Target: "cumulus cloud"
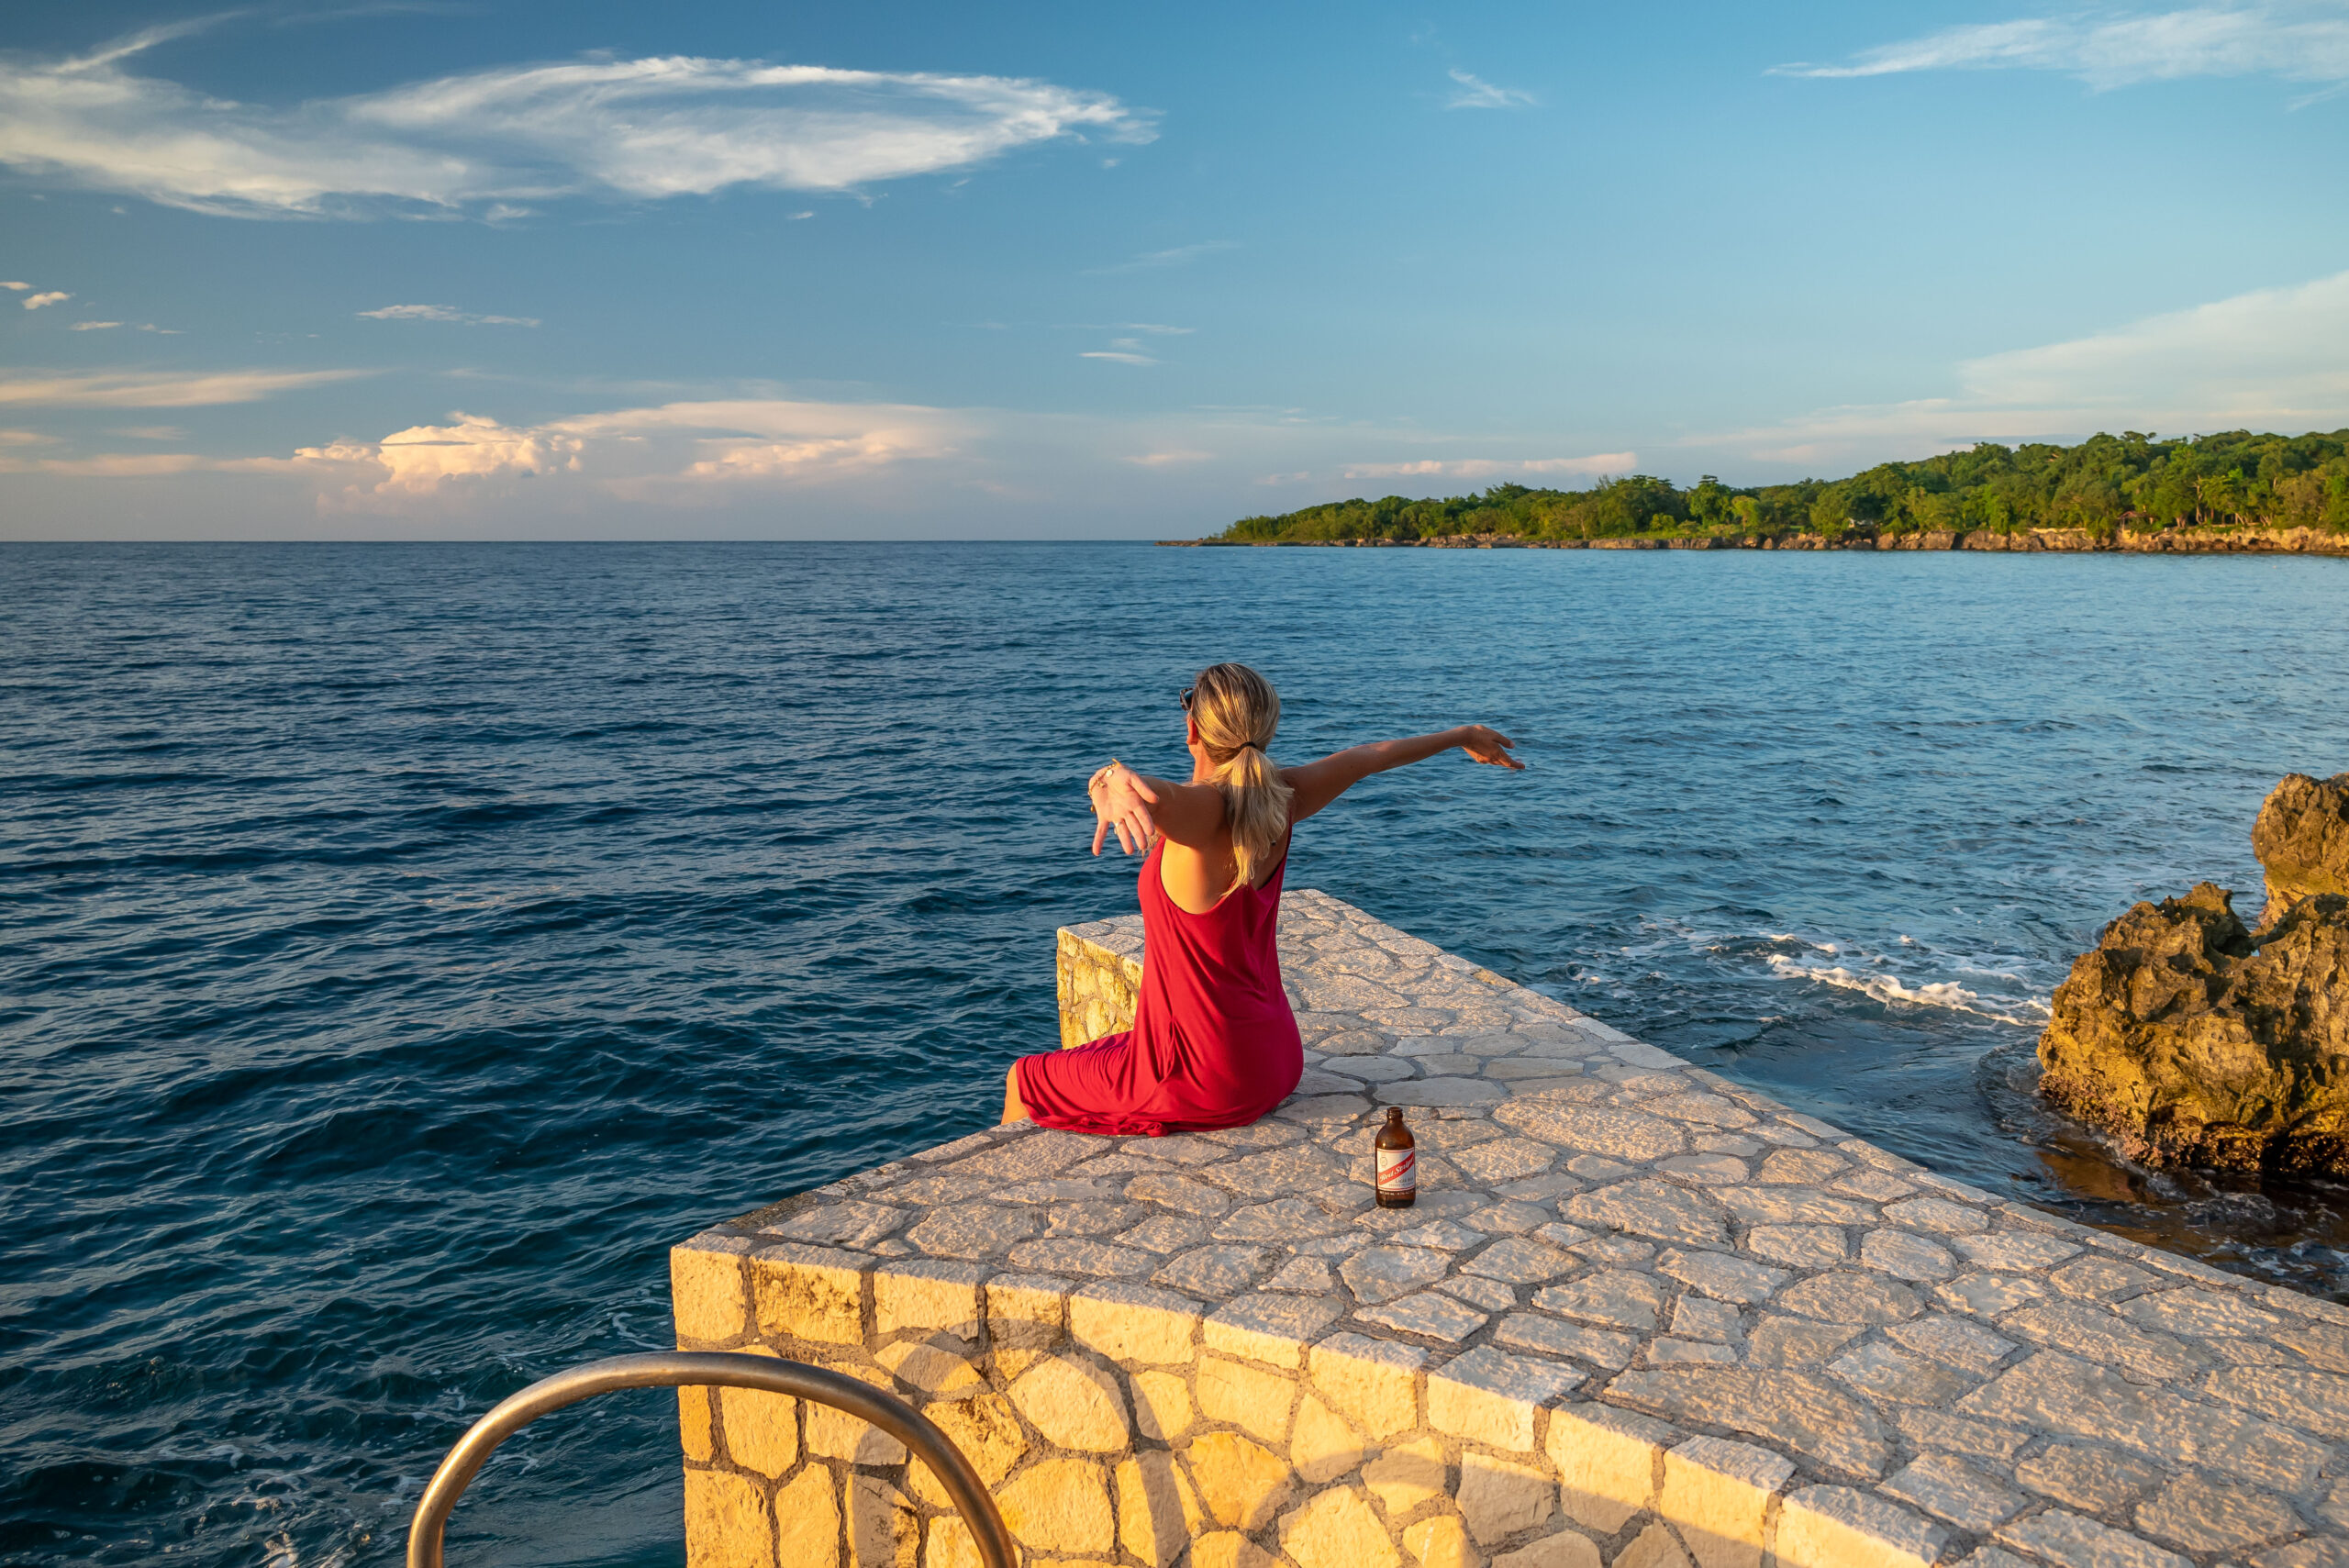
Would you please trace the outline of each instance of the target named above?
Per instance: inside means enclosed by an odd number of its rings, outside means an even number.
[[[967,421],[952,411],[909,406],[833,404],[768,398],[684,402],[607,411],[518,427],[460,412],[446,425],[412,427],[373,441],[345,441],[300,450],[279,466],[327,483],[321,502],[330,509],[396,513],[417,502],[456,496],[480,498],[507,494],[516,481],[570,478],[591,496],[678,505],[729,499],[745,490],[823,484],[952,455],[966,435]]]
[[[499,325],[535,328],[542,325],[540,318],[488,314],[472,314],[445,305],[414,304],[391,306],[356,313],[360,318],[384,320],[417,320],[468,325]]]
[[[2349,83],[2349,8],[2333,0],[2279,4],[2199,6],[2159,12],[2101,12],[1954,27],[1870,50],[1842,64],[1796,63],[1776,67],[1773,73],[1820,78],[1851,78],[1950,69],[2025,69],[2064,72],[2101,89],[2195,76],[2270,75],[2299,82]]]
[[[251,403],[284,392],[308,388],[370,373],[362,371],[335,370],[316,372],[218,372],[213,373],[117,372],[74,374],[0,372],[0,405],[39,405],[50,407],[182,407]]]
[[[1753,456],[1794,462],[1818,462],[1923,449],[1952,450],[1983,439],[2067,439],[2121,428],[2176,432],[2244,428],[2293,431],[2349,427],[2349,271],[2301,284],[2253,291],[2191,308],[2152,316],[2102,333],[1975,359],[1954,367],[1959,395],[1825,409],[1783,424],[1698,438],[1693,444],[1743,445]]]
[[[228,216],[359,215],[385,211],[520,217],[531,203],[574,195],[648,200],[746,187],[830,192],[978,164],[1013,150],[1064,138],[1144,141],[1155,135],[1149,117],[1108,95],[1019,77],[875,72],[694,57],[584,61],[464,72],[380,92],[274,107],[221,100],[128,68],[161,31],[77,59],[0,60],[0,162],[55,182]]]
[[[1564,475],[1592,476],[1628,473],[1637,467],[1636,452],[1623,451],[1579,457],[1511,460],[1473,459],[1426,459],[1404,462],[1352,464],[1343,469],[1343,477],[1352,480],[1370,478],[1438,478],[1473,480],[1521,476]]]
[[[51,305],[60,304],[69,300],[72,297],[71,293],[61,291],[34,293],[21,302],[23,308],[28,311],[37,310]]]
[[[33,288],[30,284],[19,281],[6,281],[0,283],[0,289],[17,292],[25,292]]]
[[[1533,106],[1538,101],[1532,93],[1496,85],[1463,70],[1453,68],[1448,73],[1457,89],[1444,106],[1448,109],[1500,109]]]
[[[1139,417],[806,400],[763,388],[740,395],[648,402],[545,418],[470,410],[337,439],[290,441],[262,455],[196,453],[175,428],[123,426],[112,431],[121,450],[95,451],[64,440],[0,450],[0,474],[24,476],[15,495],[46,495],[42,483],[174,482],[239,499],[239,519],[272,517],[316,536],[509,528],[573,537],[618,529],[841,537],[877,527],[891,534],[1097,532],[1105,507],[1195,532],[1214,518],[1260,508],[1260,483],[1339,494],[1349,474],[1377,475],[1381,489],[1438,495],[1497,479],[1630,472],[1638,462],[1631,452],[1496,459],[1474,454],[1508,450],[1493,436],[1453,436],[1316,419],[1285,409],[1193,409]],[[55,527],[22,506],[0,508],[0,537]],[[1367,454],[1398,461],[1346,465]]]

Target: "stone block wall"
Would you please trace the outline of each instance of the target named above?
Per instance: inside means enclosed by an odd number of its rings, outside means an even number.
[[[907,1393],[974,1461],[1030,1562],[1209,1568],[1760,1568],[1764,1562],[1897,1567],[1930,1562],[1946,1533],[1847,1487],[1794,1485],[1795,1467],[1775,1452],[1603,1406],[1564,1402],[1570,1377],[1492,1347],[1445,1362],[1424,1349],[1328,1330],[1341,1307],[1307,1295],[1235,1301],[1209,1312],[1182,1295],[1133,1284],[1011,1273],[946,1261],[879,1263],[829,1248],[705,1244],[678,1249],[672,1262],[683,1346],[783,1354]],[[852,1418],[773,1395],[682,1389],[689,1562],[696,1568],[829,1568],[839,1563],[975,1568],[972,1539],[935,1481],[899,1444]]]
[[[1141,919],[1139,915],[1062,929],[1058,934],[1057,984],[1062,1048],[1068,1049],[1130,1028],[1142,974]]]
[[[793,1357],[886,1386],[925,1410],[978,1465],[1030,1565],[1184,1568],[2349,1568],[2349,1309],[2210,1269],[1945,1179],[1315,894],[1285,899],[1282,966],[1308,1049],[1298,1094],[1253,1127],[1157,1139],[1089,1137],[1022,1126],[977,1133],[712,1228],[671,1255],[679,1344]],[[680,1391],[691,1568],[963,1568],[976,1553],[938,1485],[891,1440],[841,1414],[769,1395]],[[1381,1211],[1368,1197],[1369,1139],[1386,1105],[1406,1106],[1422,1150],[1418,1207]],[[1112,922],[1062,934],[1063,996],[1114,1008],[1116,992],[1073,982],[1073,964],[1133,984],[1140,933]]]

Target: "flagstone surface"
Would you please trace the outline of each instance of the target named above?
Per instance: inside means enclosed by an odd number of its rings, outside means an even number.
[[[1764,1563],[1998,1568],[2349,1568],[2349,1308],[2224,1273],[1949,1181],[1308,890],[1288,893],[1279,929],[1284,973],[1308,1050],[1297,1094],[1249,1129],[1117,1140],[1021,1127],[978,1133],[717,1226],[674,1250],[672,1279],[680,1345],[771,1352],[847,1370],[921,1407],[974,1461],[1031,1563],[1570,1568],[1763,1568]],[[680,1392],[690,1562],[742,1568],[848,1562],[953,1568],[978,1561],[941,1488],[898,1444],[846,1416],[771,1396]],[[1142,960],[1139,917],[1064,929],[1058,941],[1063,1044],[1114,1030],[1129,1014]],[[1383,1211],[1370,1198],[1371,1139],[1386,1106],[1402,1105],[1419,1145],[1418,1205]]]

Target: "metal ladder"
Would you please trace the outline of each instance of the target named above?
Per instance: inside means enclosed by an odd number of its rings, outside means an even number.
[[[985,1568],[1017,1568],[1013,1544],[991,1496],[967,1458],[932,1422],[892,1394],[840,1373],[790,1361],[735,1352],[671,1352],[628,1355],[586,1363],[533,1383],[498,1404],[466,1431],[440,1463],[420,1497],[409,1532],[406,1568],[442,1568],[444,1528],[459,1498],[495,1450],[508,1437],[541,1416],[604,1392],[631,1388],[687,1385],[737,1387],[788,1396],[850,1413],[899,1440],[938,1476],[959,1512],[968,1520]]]

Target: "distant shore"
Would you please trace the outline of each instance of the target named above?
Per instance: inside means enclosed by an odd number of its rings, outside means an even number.
[[[1216,538],[1156,541],[1169,548],[1540,549],[1603,550],[1967,550],[1998,552],[2225,554],[2298,554],[2349,557],[2349,535],[2320,529],[2222,527],[2177,527],[2143,532],[2056,528],[1915,530],[1883,534],[1856,527],[1833,539],[1812,533],[1744,535],[1731,533],[1653,535],[1591,539],[1531,539],[1498,533],[1444,535],[1408,539],[1388,538],[1237,539]]]

